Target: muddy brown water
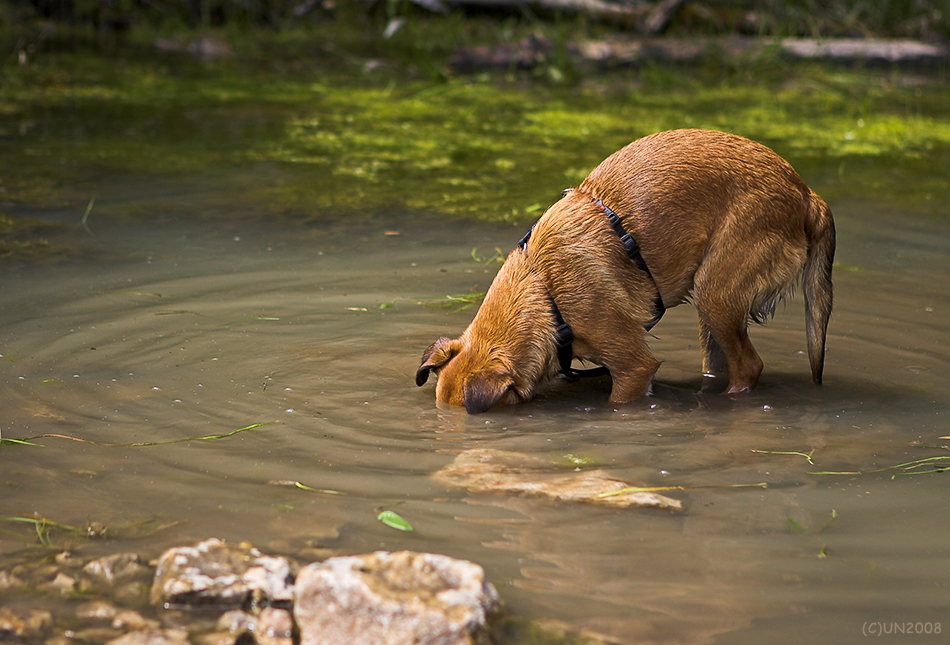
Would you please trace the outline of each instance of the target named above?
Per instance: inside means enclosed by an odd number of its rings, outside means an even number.
[[[868,471],[949,452],[911,444],[948,445],[950,405],[950,222],[855,201],[832,203],[839,234],[835,311],[830,325],[824,387],[810,384],[800,295],[787,303],[769,325],[751,330],[766,367],[757,391],[738,399],[701,394],[695,310],[688,304],[669,311],[649,344],[663,364],[651,399],[620,407],[607,404],[607,380],[560,385],[534,402],[479,416],[435,407],[432,383],[417,389],[412,380],[422,349],[440,334],[460,334],[475,310],[449,311],[420,304],[487,288],[498,265],[474,260],[514,248],[522,227],[438,222],[409,212],[369,222],[336,225],[203,221],[177,217],[91,220],[92,236],[77,228],[68,234],[83,244],[80,256],[56,262],[4,265],[0,303],[0,430],[4,439],[55,433],[103,443],[155,442],[227,433],[255,423],[270,423],[221,439],[131,448],[108,447],[47,436],[32,446],[0,446],[0,509],[5,516],[34,514],[78,527],[94,521],[110,528],[106,540],[88,540],[53,531],[54,548],[72,548],[84,557],[131,550],[153,557],[165,548],[215,536],[308,561],[332,554],[405,549],[443,553],[482,563],[513,615],[556,620],[628,643],[856,642],[877,631],[920,626],[913,642],[942,642],[950,628],[950,513],[947,473],[905,475],[893,470],[859,475],[814,475],[815,471]],[[684,513],[602,508],[500,493],[471,495],[433,483],[431,475],[464,449],[493,448],[598,464],[620,480],[650,486],[708,487],[667,492],[684,503]],[[7,564],[41,554],[32,527],[6,521],[0,528],[0,557]],[[381,509],[394,510],[414,526],[412,533],[393,530],[375,519]],[[6,597],[1,602],[35,605],[51,599]],[[272,484],[293,481],[331,494]],[[726,488],[763,481],[769,488]]]

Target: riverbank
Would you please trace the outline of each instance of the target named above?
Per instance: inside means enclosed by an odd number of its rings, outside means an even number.
[[[669,36],[646,38],[579,18],[548,21],[496,16],[430,16],[415,10],[393,33],[385,33],[394,18],[371,10],[355,15],[343,9],[315,14],[308,23],[261,29],[231,23],[218,27],[137,23],[120,32],[50,20],[3,20],[0,36],[10,52],[0,68],[0,151],[6,161],[0,173],[0,256],[20,258],[69,254],[71,227],[50,227],[50,212],[69,213],[68,224],[105,217],[151,217],[172,209],[199,217],[245,217],[308,220],[370,219],[396,211],[510,223],[521,227],[537,218],[565,186],[576,185],[601,159],[637,137],[662,129],[702,127],[729,131],[761,141],[786,157],[826,200],[859,194],[878,203],[920,207],[940,215],[950,196],[942,171],[950,162],[950,95],[944,43],[869,39],[752,38],[738,34],[684,37],[674,23]],[[156,183],[172,187],[169,201],[130,204],[120,192]],[[237,210],[218,188],[236,175],[242,176],[243,206]]]

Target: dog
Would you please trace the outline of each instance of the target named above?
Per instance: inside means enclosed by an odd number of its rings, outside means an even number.
[[[684,129],[657,133],[637,140],[605,159],[576,189],[569,189],[541,217],[499,270],[470,326],[456,339],[441,337],[424,351],[415,379],[420,387],[436,372],[436,401],[464,407],[470,415],[485,412],[497,405],[525,402],[561,373],[572,379],[585,374],[571,367],[572,358],[596,364],[612,378],[611,403],[624,403],[651,393],[652,379],[660,364],[646,346],[646,333],[667,309],[692,300],[698,312],[703,374],[728,374],[727,396],[752,391],[764,367],[748,336],[748,321],[765,322],[802,276],[808,356],[814,383],[822,382],[826,333],[833,302],[832,267],[835,250],[835,226],[829,206],[803,182],[791,165],[767,147],[740,136],[710,130]]]

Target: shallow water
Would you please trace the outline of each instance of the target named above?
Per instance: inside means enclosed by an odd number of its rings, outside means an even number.
[[[435,407],[432,384],[417,389],[412,382],[422,349],[439,335],[458,335],[474,314],[421,304],[487,288],[498,265],[486,261],[498,248],[507,253],[524,231],[508,225],[441,223],[407,211],[359,223],[318,224],[199,221],[173,211],[148,219],[91,218],[91,236],[76,225],[60,234],[82,249],[69,260],[4,266],[0,312],[0,430],[5,439],[55,433],[103,443],[157,442],[228,433],[257,423],[267,424],[220,439],[141,447],[109,447],[51,437],[34,440],[44,447],[0,446],[2,514],[33,514],[78,527],[92,521],[110,527],[108,540],[88,540],[52,531],[56,548],[71,547],[84,557],[130,549],[153,557],[165,548],[216,536],[307,561],[336,553],[410,549],[468,558],[483,565],[514,615],[556,620],[632,643],[854,642],[872,630],[909,622],[950,630],[950,516],[945,474],[814,475],[814,471],[868,471],[947,452],[910,444],[950,444],[950,352],[946,294],[950,289],[950,222],[853,200],[832,202],[838,229],[836,293],[823,388],[809,383],[800,296],[751,335],[767,366],[755,393],[735,400],[697,393],[700,383],[695,311],[688,305],[673,309],[654,330],[653,352],[663,362],[652,399],[617,408],[606,403],[607,380],[558,385],[538,401],[478,417]],[[579,456],[636,485],[708,487],[666,493],[684,502],[684,513],[609,509],[506,494],[469,494],[433,483],[431,475],[464,449],[496,448],[564,459]],[[7,563],[36,556],[34,527],[9,522],[0,527],[0,557]],[[412,533],[395,532],[375,519],[382,508],[394,510],[414,525]],[[167,194],[138,193],[134,200],[172,201]],[[73,214],[50,210],[33,216],[75,220]],[[295,481],[332,494],[275,484]],[[915,635],[915,642],[939,642],[946,636]],[[769,488],[727,488],[762,482]],[[5,598],[14,604],[47,600]]]

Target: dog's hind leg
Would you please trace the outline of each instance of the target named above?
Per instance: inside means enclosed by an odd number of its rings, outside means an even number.
[[[695,276],[694,289],[694,302],[700,317],[700,336],[703,353],[703,373],[723,372],[723,367],[728,368],[729,384],[725,394],[735,394],[753,390],[763,369],[763,362],[752,345],[747,332],[750,308],[750,297],[743,294],[751,294],[755,292],[754,280],[743,281],[741,277],[750,275],[738,270],[728,262],[714,262],[704,262]]]
[[[702,355],[702,374],[712,376],[726,373],[728,368],[725,355],[702,316],[699,316],[699,336]]]
[[[703,391],[715,389],[718,378],[728,373],[728,367],[725,355],[702,316],[699,316],[699,336],[702,359]]]
[[[729,376],[729,386],[724,393],[735,394],[750,391],[754,388],[763,369],[763,363],[753,346],[748,336],[747,329],[748,314],[741,310],[726,310],[722,308],[725,303],[711,303],[707,300],[702,303],[696,298],[697,307],[705,307],[699,311],[703,319],[701,326],[708,330],[711,340],[708,347],[717,349],[726,362]],[[717,351],[711,351],[709,356],[704,355],[704,373],[714,373],[721,370],[706,370],[707,366],[714,367]],[[706,363],[711,358],[712,362]]]

